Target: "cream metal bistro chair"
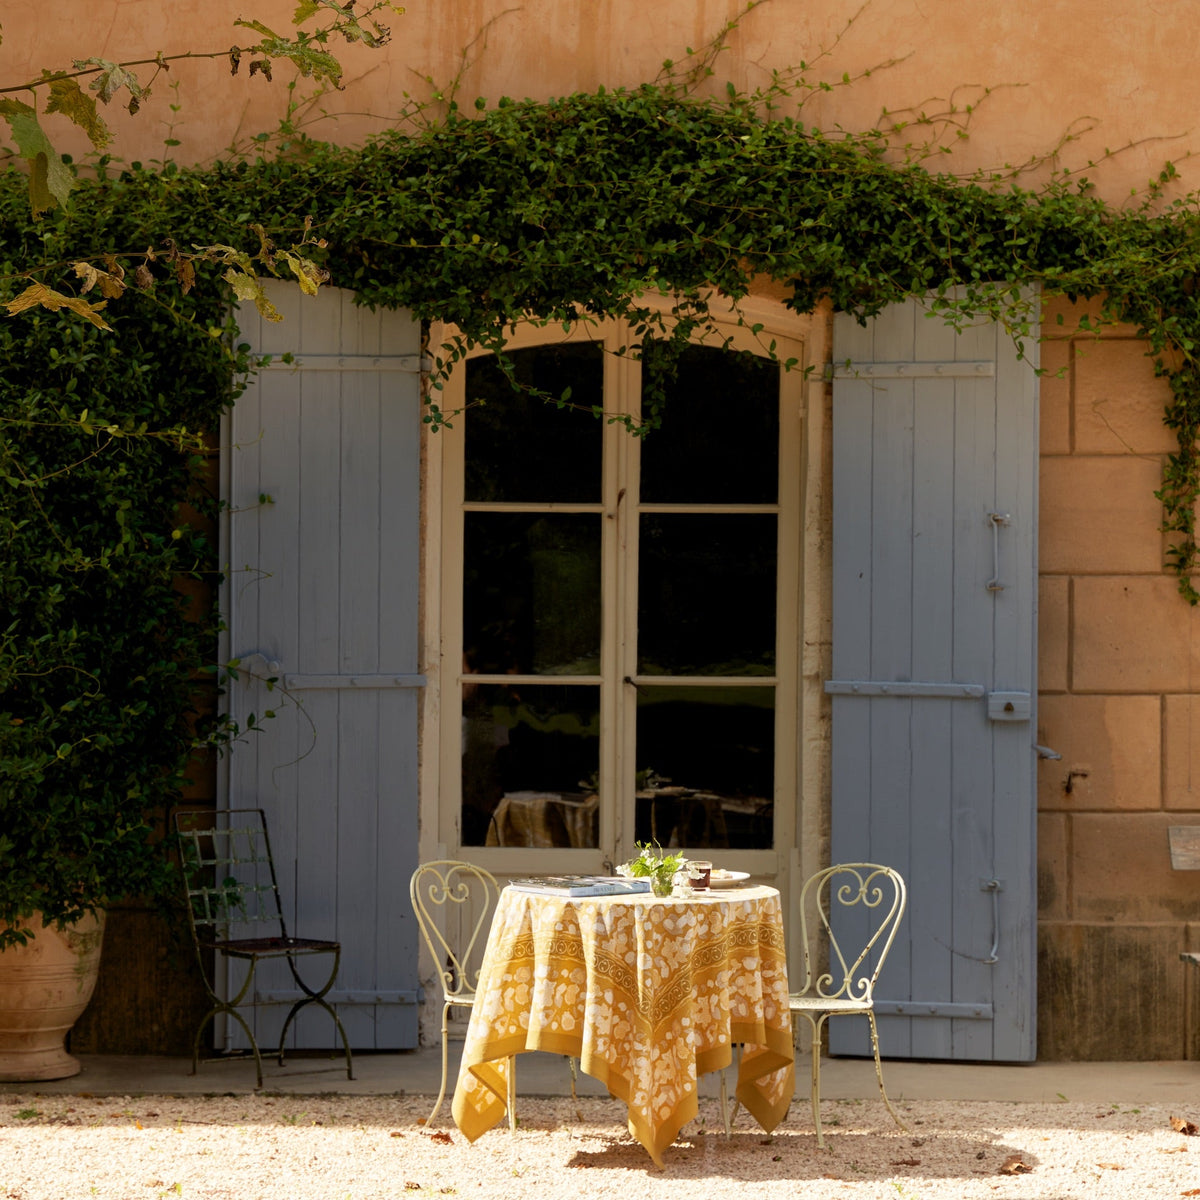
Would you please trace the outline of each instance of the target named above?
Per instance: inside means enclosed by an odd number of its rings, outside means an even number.
[[[804,987],[789,996],[791,1012],[803,1016],[810,1023],[812,1067],[811,1100],[818,1147],[825,1147],[819,1114],[821,1029],[831,1016],[865,1015],[868,1020],[879,1089],[889,1113],[902,1130],[906,1129],[887,1097],[882,1075],[873,996],[875,984],[893,941],[906,905],[906,886],[900,874],[884,865],[865,863],[848,863],[832,865],[807,879],[800,896],[801,937],[804,956]],[[865,943],[849,961],[835,930],[842,917],[860,918],[853,926]],[[819,972],[817,956],[822,944],[828,945],[829,971]],[[816,915],[810,928],[809,915]]]
[[[497,880],[485,869],[460,860],[436,860],[420,865],[410,879],[410,897],[421,933],[437,970],[443,993],[441,1030],[442,1050],[442,1070],[439,1094],[426,1123],[431,1126],[445,1098],[448,1072],[448,1016],[453,1007],[469,1008],[474,1004],[481,960],[499,892]],[[510,1127],[515,1131],[515,1062],[509,1058],[507,1103]],[[462,941],[452,933],[454,925],[462,929]]]
[[[290,937],[286,926],[264,814],[262,809],[239,809],[214,812],[182,812],[174,814],[189,920],[201,973],[212,1005],[194,1033],[192,1075],[198,1070],[202,1032],[220,1012],[237,1022],[244,1032],[256,1065],[257,1087],[263,1087],[261,1056],[256,1038],[239,1008],[253,1008],[268,1002],[256,1000],[253,990],[257,965],[262,961],[285,959],[300,994],[283,1022],[276,1058],[282,1067],[288,1030],[301,1009],[313,1003],[331,1016],[344,1051],[348,1079],[354,1079],[351,1049],[337,1013],[325,998],[337,978],[341,949],[339,941]],[[243,963],[245,974],[232,997],[216,984],[215,969],[222,957]],[[310,987],[299,971],[298,960],[321,956],[329,962],[327,978],[317,988]]]

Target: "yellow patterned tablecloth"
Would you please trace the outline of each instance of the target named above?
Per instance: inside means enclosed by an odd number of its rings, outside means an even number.
[[[776,888],[754,887],[710,892],[686,899],[639,896],[577,898],[504,889],[497,905],[468,1028],[453,1104],[454,1121],[472,1142],[504,1117],[509,1057],[531,1049],[578,1057],[582,1070],[605,1083],[611,1094],[627,1102],[629,1129],[660,1166],[663,1151],[697,1112],[697,1076],[729,1065],[735,1042],[743,1045],[735,1095],[768,1133],[784,1118],[793,1094],[793,1047],[780,897]]]

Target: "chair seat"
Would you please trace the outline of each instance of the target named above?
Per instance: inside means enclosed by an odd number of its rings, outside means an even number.
[[[848,998],[825,998],[802,995],[789,995],[789,1006],[792,1012],[812,1011],[834,1013],[850,1013],[870,1011],[873,1007],[873,1001]]]
[[[226,954],[248,956],[280,956],[298,953],[334,952],[340,949],[340,943],[334,941],[287,937],[263,937],[220,940],[205,940],[200,943],[206,948],[219,950]]]

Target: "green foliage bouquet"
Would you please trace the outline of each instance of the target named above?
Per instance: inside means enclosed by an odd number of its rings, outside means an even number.
[[[671,894],[675,875],[684,868],[686,861],[681,852],[667,854],[658,843],[634,843],[640,853],[625,865],[625,871],[632,877],[650,877],[653,893],[658,896],[666,896]]]

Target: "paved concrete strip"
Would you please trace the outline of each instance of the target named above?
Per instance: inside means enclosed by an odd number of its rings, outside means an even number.
[[[1200,1084],[1200,1062],[1039,1063],[1028,1065],[961,1064],[884,1061],[884,1079],[890,1096],[900,1101],[913,1099],[1034,1102],[1141,1103],[1193,1102]],[[44,1082],[0,1083],[0,1093],[123,1095],[152,1094],[251,1094],[254,1090],[253,1062],[241,1060],[204,1063],[195,1077],[190,1074],[190,1059],[169,1057],[81,1055],[82,1073],[70,1079]],[[290,1057],[282,1069],[272,1059],[264,1058],[264,1091],[299,1095],[436,1095],[440,1077],[440,1047],[411,1052],[355,1055],[355,1081],[346,1080],[343,1059],[307,1054]],[[535,1052],[518,1057],[517,1092],[527,1096],[569,1096],[571,1075],[563,1057]],[[822,1096],[827,1099],[870,1099],[878,1096],[872,1061],[839,1059],[822,1062]],[[806,1057],[796,1061],[797,1100],[807,1101],[810,1074]],[[596,1080],[580,1074],[578,1088],[580,1095],[605,1096],[607,1090]],[[701,1095],[716,1096],[719,1076],[708,1075],[701,1080]],[[451,1043],[451,1090],[456,1072],[460,1043]]]

